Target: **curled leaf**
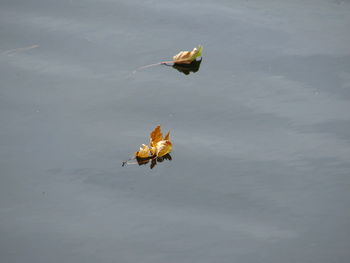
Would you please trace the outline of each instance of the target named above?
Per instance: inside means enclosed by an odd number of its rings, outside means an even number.
[[[169,140],[170,135],[170,131],[168,131],[168,132],[164,138],[164,140]]]
[[[199,45],[191,51],[182,51],[177,54],[178,55],[173,56],[173,62],[177,64],[189,64],[195,60],[197,58],[201,56],[203,48],[201,45]]]
[[[171,152],[172,148],[172,143],[168,140],[161,140],[163,141],[159,141],[156,146],[156,155],[157,157],[161,157]]]
[[[142,158],[148,158],[152,156],[150,149],[147,145],[143,144],[142,144],[138,152],[135,152],[135,157]]]
[[[155,147],[158,142],[162,140],[163,140],[163,134],[162,136],[160,125],[158,125],[150,134],[150,145],[151,147]]]
[[[157,156],[158,157],[164,156],[172,150],[172,144],[169,137],[170,137],[170,130],[163,138],[163,135],[161,131],[160,125],[159,125],[151,132],[150,136],[150,140],[151,152]]]
[[[164,138],[159,124],[150,134],[150,145],[143,144],[140,146],[139,151],[135,152],[133,157],[126,161],[122,163],[122,167],[129,163],[129,161],[137,159],[136,160],[139,165],[148,163],[150,160],[152,161],[151,168],[158,162],[165,160],[171,160],[171,156],[169,154],[172,149],[172,144],[170,140],[170,132],[168,132]]]

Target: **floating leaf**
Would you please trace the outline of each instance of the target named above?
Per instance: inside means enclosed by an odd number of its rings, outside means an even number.
[[[202,55],[203,46],[199,45],[196,47],[191,51],[182,51],[177,54],[178,55],[173,56],[173,60],[171,61],[164,61],[152,64],[151,64],[137,68],[133,73],[135,73],[139,70],[159,65],[165,65],[170,66],[169,64],[173,63],[175,65],[187,64],[191,64],[192,62],[196,61],[196,59]],[[198,71],[199,67],[198,65],[198,69],[196,71],[192,71],[194,72]]]
[[[151,168],[154,166],[154,162],[161,161],[165,159],[167,160],[171,160],[171,156],[169,154],[172,149],[172,144],[170,140],[170,131],[163,137],[160,125],[158,125],[150,134],[150,141],[149,145],[143,144],[140,146],[139,151],[135,152],[133,158],[131,158],[127,161],[123,162],[122,166],[125,166],[128,162],[135,158],[139,165],[145,164],[152,160],[153,165]]]
[[[141,145],[143,146],[141,146],[139,151],[135,153],[135,156],[141,158],[148,158],[152,156],[150,149],[147,145],[143,144]]]
[[[156,145],[158,142],[163,140],[163,134],[162,136],[160,125],[158,125],[150,134],[150,146],[152,147],[156,147]]]
[[[171,152],[172,148],[172,143],[168,140],[161,140],[163,141],[159,141],[156,145],[156,155],[157,157],[161,157]]]
[[[173,56],[173,62],[177,64],[189,64],[195,60],[197,58],[201,56],[203,48],[201,45],[199,45],[191,51],[182,51],[177,54],[178,55]]]
[[[163,135],[162,136],[160,125],[159,125],[151,132],[150,136],[150,140],[151,152],[157,156],[158,157],[164,156],[172,150],[172,144],[169,138],[170,136],[170,131],[169,131],[164,138]]]
[[[168,131],[168,132],[164,138],[164,140],[171,140],[169,139],[170,135],[170,131]]]

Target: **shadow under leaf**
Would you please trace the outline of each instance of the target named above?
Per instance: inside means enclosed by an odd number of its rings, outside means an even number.
[[[150,168],[152,169],[159,163],[161,163],[166,160],[171,161],[172,159],[171,155],[169,153],[161,157],[156,157],[142,158],[136,157],[137,164],[139,165],[139,166],[148,164],[150,161]]]
[[[195,60],[189,64],[177,64],[175,63],[172,67],[180,72],[186,74],[184,75],[188,75],[192,72],[194,73],[198,71],[200,67],[201,61],[202,63],[202,57],[199,61]]]

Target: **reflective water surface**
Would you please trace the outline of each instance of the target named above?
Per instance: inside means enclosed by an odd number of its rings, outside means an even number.
[[[350,1],[328,0],[293,1],[253,0],[222,1],[108,0],[1,0],[0,5],[0,232],[0,254],[3,262],[143,262],[147,263],[176,262],[277,262],[348,262],[350,242],[350,161]],[[165,160],[150,169],[150,164],[120,166],[148,137],[149,131],[159,124],[171,131],[172,148],[171,161]],[[200,44],[204,46],[203,57],[197,68],[156,66],[132,72],[141,66],[168,60],[182,50],[190,50]]]

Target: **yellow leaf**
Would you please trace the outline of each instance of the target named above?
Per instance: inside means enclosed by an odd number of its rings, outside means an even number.
[[[170,131],[168,132],[164,138],[163,139],[163,134],[162,134],[160,125],[159,125],[151,132],[150,137],[150,145],[151,149],[150,150],[152,155],[155,155],[159,157],[163,156],[170,152],[172,149],[172,144],[169,137],[170,137]]]
[[[177,64],[189,64],[193,62],[196,58],[201,56],[203,48],[201,45],[199,45],[191,51],[182,51],[177,54],[178,55],[173,56],[173,62]]]
[[[150,145],[151,147],[155,147],[157,142],[161,141],[162,139],[163,141],[163,134],[162,136],[160,125],[158,125],[150,134]]]
[[[164,140],[169,140],[170,132],[171,131],[169,131],[164,138]]]
[[[172,143],[168,140],[161,140],[163,141],[159,141],[156,146],[156,155],[157,157],[161,157],[171,152],[172,148]]]
[[[143,144],[141,145],[143,146],[141,146],[139,151],[135,153],[135,156],[139,158],[148,158],[154,154],[151,154],[150,148],[147,145]]]
[[[150,145],[148,145],[142,144],[139,150],[140,151],[135,152],[134,156],[142,159],[146,158],[161,157],[165,155],[171,151],[172,149],[172,144],[169,138],[170,136],[170,132],[168,132],[164,138],[162,134],[160,125],[158,125],[150,134]]]

